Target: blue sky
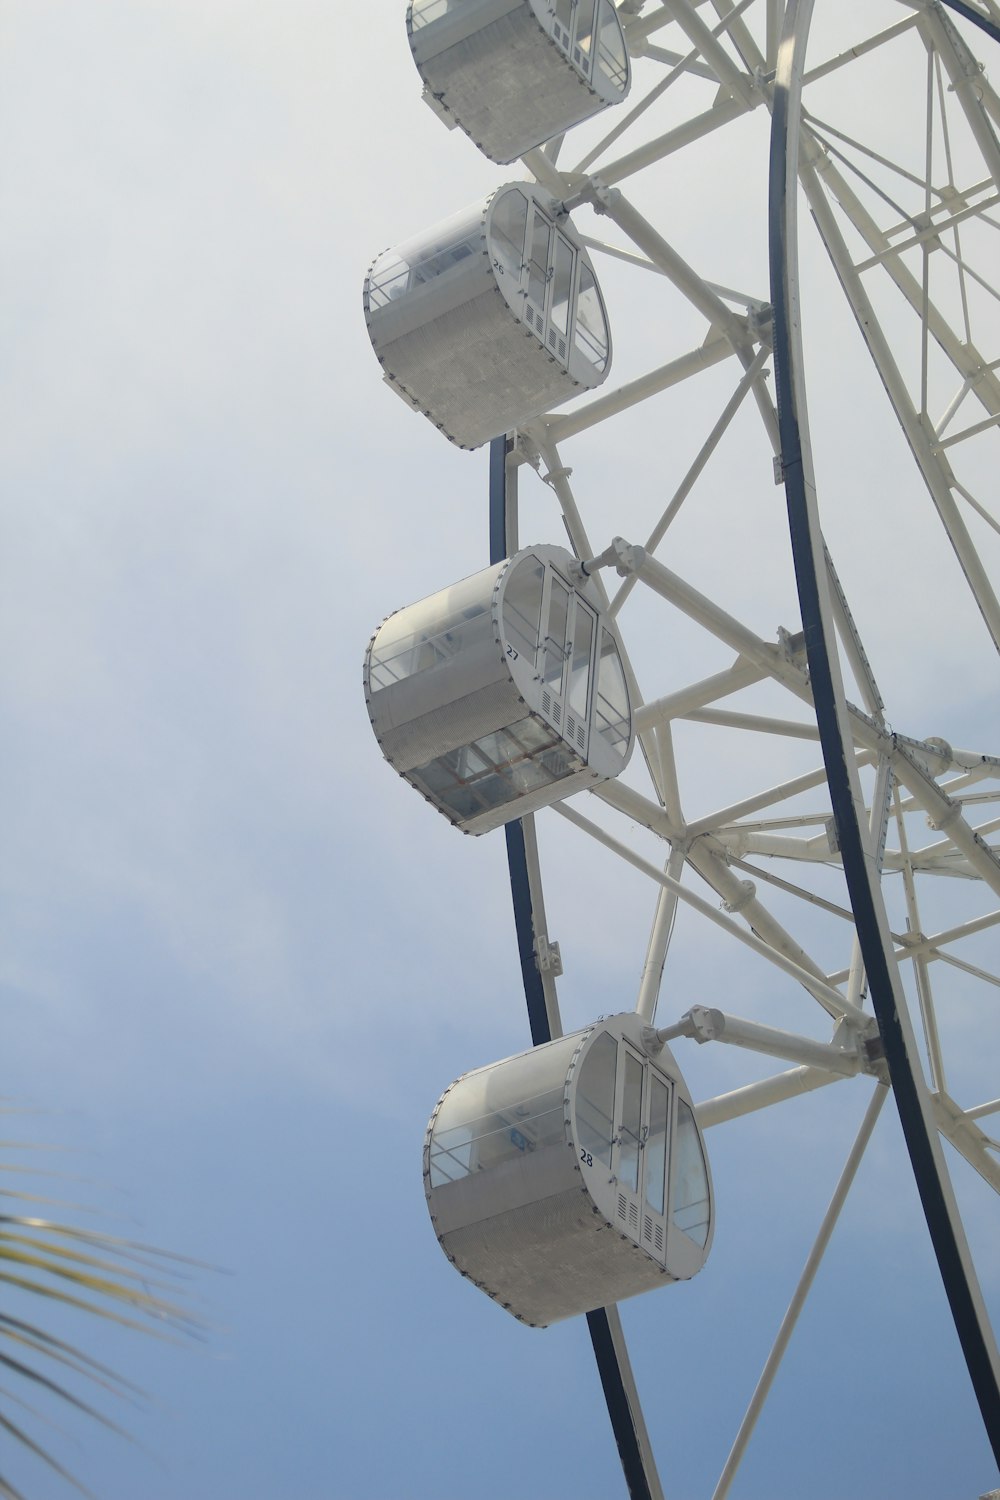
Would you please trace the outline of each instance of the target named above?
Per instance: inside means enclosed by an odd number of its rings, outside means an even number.
[[[457,453],[385,390],[367,342],[359,299],[365,267],[383,247],[484,194],[507,177],[421,107],[399,7],[190,0],[9,0],[0,17],[0,490],[6,547],[0,570],[4,1072],[8,1138],[59,1144],[57,1193],[93,1204],[110,1229],[206,1262],[185,1285],[209,1333],[183,1348],[66,1325],[150,1394],[121,1417],[135,1444],[59,1414],[62,1457],[103,1500],[443,1500],[618,1496],[624,1488],[583,1323],[538,1332],[517,1325],[449,1268],[428,1226],[419,1166],[424,1125],[441,1091],[458,1073],[521,1049],[527,1042],[501,838],[460,839],[383,765],[364,714],[360,662],[368,635],[386,613],[484,565],[486,455]],[[975,1497],[996,1482],[888,1108],[733,1495]],[[622,1308],[668,1500],[707,1498],[867,1101],[867,1085],[851,1081],[709,1138],[720,1214],[714,1252],[701,1278]],[[576,835],[548,824],[540,833],[552,873],[550,927],[564,945],[566,1025],[629,1006],[653,899],[638,876],[578,873]],[[686,1005],[740,989],[741,1013],[773,982],[695,921],[679,922],[672,982]],[[632,490],[668,452],[631,447],[614,456],[586,438],[575,455],[584,488]],[[1000,1291],[995,1208],[958,1174],[990,1299]],[[990,726],[976,656],[955,667],[948,710],[985,738]],[[740,1077],[731,1057],[683,1054],[696,1098]],[[783,545],[780,510],[767,510],[749,542],[747,578]],[[620,346],[624,369],[659,338],[634,305]],[[0,1463],[39,1500],[67,1492],[27,1459]],[[728,801],[709,750],[690,750],[713,806]],[[759,627],[795,623],[786,575]],[[719,523],[712,514],[686,539],[695,560]],[[739,486],[745,428],[738,424],[726,473]],[[670,439],[680,444],[690,416],[679,394]],[[541,499],[527,496],[526,523],[543,524]],[[921,689],[900,673],[907,713]]]

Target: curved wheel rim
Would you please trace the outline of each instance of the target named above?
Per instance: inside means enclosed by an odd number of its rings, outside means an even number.
[[[782,450],[782,468],[812,689],[838,839],[859,942],[890,1079],[927,1224],[969,1372],[994,1454],[1000,1463],[1000,1359],[939,1140],[894,951],[864,799],[851,752],[855,738],[838,664],[831,587],[819,518],[805,401],[806,379],[798,307],[795,198],[798,177],[802,79],[813,0],[792,0],[787,13],[775,84],[771,154],[769,224],[776,383]],[[944,520],[992,639],[1000,646],[994,597],[988,578],[971,566],[965,538]],[[934,498],[937,485],[924,453],[914,449]],[[880,757],[887,778],[893,775],[891,752]],[[909,409],[900,420],[911,421]]]

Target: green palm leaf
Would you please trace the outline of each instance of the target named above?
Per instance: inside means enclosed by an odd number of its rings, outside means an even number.
[[[20,1391],[33,1391],[41,1402],[70,1408],[127,1438],[127,1433],[98,1404],[78,1393],[72,1384],[90,1387],[97,1399],[135,1401],[144,1392],[49,1327],[61,1309],[87,1313],[125,1328],[172,1341],[202,1332],[202,1325],[177,1297],[181,1268],[199,1264],[134,1241],[48,1218],[0,1212],[0,1367],[10,1388],[0,1387],[0,1435],[85,1495],[91,1493],[53,1454],[50,1440],[42,1441],[29,1430],[28,1419],[45,1422],[45,1417],[22,1399]],[[4,1304],[4,1288],[17,1298],[24,1294],[37,1303],[39,1320],[17,1316]],[[0,1471],[0,1500],[29,1500],[4,1473]],[[1,1189],[0,1198],[34,1205],[47,1201],[17,1190]],[[26,1170],[3,1162],[0,1173]],[[63,1206],[64,1211],[87,1212],[80,1205]]]

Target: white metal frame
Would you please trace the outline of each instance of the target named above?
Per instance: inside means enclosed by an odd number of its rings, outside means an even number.
[[[837,861],[823,802],[824,768],[785,778],[700,816],[688,814],[672,746],[673,726],[697,721],[740,738],[819,739],[815,726],[795,708],[811,699],[801,642],[786,636],[765,640],[714,598],[652,556],[703,475],[748,394],[753,394],[776,459],[776,419],[768,386],[768,312],[758,289],[741,297],[702,278],[618,189],[649,167],[765,103],[774,76],[782,5],[717,5],[714,29],[684,0],[660,6],[644,6],[625,24],[634,56],[655,56],[667,70],[667,81],[634,94],[630,112],[638,122],[657,87],[689,70],[713,78],[724,91],[706,111],[613,159],[593,150],[561,178],[557,151],[532,153],[529,165],[570,207],[588,203],[621,230],[627,245],[587,237],[588,246],[662,275],[706,318],[706,337],[696,348],[569,413],[552,413],[522,432],[511,465],[535,468],[557,497],[563,521],[580,556],[593,555],[593,543],[574,494],[562,443],[734,356],[743,368],[735,387],[639,548],[618,542],[615,562],[624,579],[609,597],[616,617],[639,582],[734,652],[732,667],[646,702],[636,718],[652,788],[607,783],[595,794],[625,822],[596,818],[574,801],[553,810],[660,887],[636,1007],[653,1020],[679,904],[692,908],[795,979],[831,1017],[830,1042],[785,1034],[714,1011],[716,1026],[683,1017],[664,1034],[727,1042],[787,1058],[796,1067],[701,1102],[698,1117],[706,1129],[865,1070],[879,1082],[712,1497],[728,1494],[887,1095],[858,949],[832,974],[808,952],[766,901],[767,888],[841,916],[850,937],[847,897],[832,901],[807,874]],[[1000,121],[1000,102],[941,5],[908,5],[903,16],[806,73],[805,86],[828,75],[915,30],[928,54],[927,130],[942,107],[961,110],[984,157],[984,171],[971,190],[928,198],[928,225],[906,234],[879,224],[828,147],[837,137],[805,117],[800,130],[801,190],[890,401],[886,419],[899,422],[990,639],[1000,648],[995,584],[970,533],[972,516],[999,532],[996,502],[959,476],[956,450],[995,435],[1000,415],[1000,322],[984,330],[956,323],[932,298],[925,247],[923,279],[910,270],[906,252],[954,237],[956,280],[967,283],[983,269],[960,260],[962,225],[991,227],[1000,189],[1000,164],[992,131]],[[987,1125],[1000,1101],[950,1097],[931,969],[960,970],[990,988],[1000,984],[998,969],[962,958],[962,946],[1000,921],[1000,910],[981,909],[1000,888],[994,807],[1000,796],[1000,741],[968,751],[895,733],[876,677],[828,553],[827,574],[844,665],[860,702],[848,710],[858,767],[870,768],[867,802],[879,867],[903,880],[906,930],[890,933],[892,956],[912,972],[909,988],[928,1072],[929,1104],[937,1129],[995,1191],[1000,1191],[1000,1159]],[[864,284],[877,269],[902,297],[919,332],[919,399]],[[917,886],[948,875],[979,886],[966,919],[928,935]],[[729,709],[726,699],[766,679],[791,694],[786,715]],[[929,416],[929,367],[934,357],[953,368],[956,391],[936,419]],[[627,824],[656,834],[665,842],[662,868],[638,851]],[[647,39],[666,25],[684,31],[692,50],[659,53]],[[922,847],[912,847],[913,814],[919,808],[937,831]],[[690,872],[722,899],[723,911],[692,889],[684,874]],[[572,945],[560,930],[562,957],[572,966]],[[817,810],[798,810],[807,793],[818,794]],[[763,18],[762,46],[749,26]],[[608,147],[622,132],[615,117]],[[868,254],[850,249],[849,234]],[[944,96],[935,74],[948,78]]]
[[[604,221],[584,242],[641,280],[666,329],[673,306],[701,326],[684,347],[666,337],[663,361],[611,391],[525,425],[508,460],[508,554],[518,546],[518,512],[550,496],[553,534],[563,527],[580,559],[591,559],[628,648],[632,612],[642,623],[630,670],[644,770],[545,813],[546,839],[559,815],[599,878],[613,883],[618,859],[649,879],[651,923],[645,958],[636,965],[636,1009],[652,1026],[662,990],[682,1016],[669,1016],[664,1035],[740,1046],[784,1058],[794,1066],[703,1099],[697,1117],[707,1130],[860,1072],[874,1079],[871,1101],[722,1471],[712,1500],[727,1496],[881,1111],[887,1083],[846,893],[837,881],[838,851],[818,748],[813,766],[786,771],[786,750],[818,741],[803,644],[794,627],[765,636],[733,598],[740,560],[720,537],[717,576],[687,576],[665,544],[678,517],[704,496],[752,395],[763,433],[746,463],[780,480],[778,422],[769,382],[771,318],[765,285],[734,290],[701,273],[670,237],[677,203],[656,223],[640,208],[662,191],[663,170],[771,104],[785,7],[780,0],[621,0],[619,8],[636,71],[630,103],[600,121],[601,137],[579,155],[572,136],[527,154],[524,166],[587,227],[587,208]],[[801,197],[831,269],[826,294],[852,316],[885,394],[886,429],[899,425],[914,462],[913,515],[930,505],[940,524],[941,631],[954,633],[956,653],[993,673],[982,699],[996,698],[1000,619],[996,580],[1000,454],[1000,98],[971,51],[975,35],[936,0],[838,4],[839,44],[831,50],[822,27],[804,76],[798,140]],[[967,748],[924,734],[922,725],[894,724],[894,682],[884,679],[882,658],[898,659],[909,628],[904,613],[888,631],[856,625],[858,559],[829,543],[821,562],[847,688],[843,715],[853,752],[851,771],[865,810],[871,877],[893,882],[884,942],[926,1078],[927,1109],[938,1131],[994,1192],[1000,1192],[1000,1148],[989,1127],[1000,1106],[996,1085],[969,1093],[969,1058],[953,1091],[950,1057],[957,1031],[943,996],[948,978],[995,1003],[1000,963],[983,959],[983,936],[1000,923],[1000,736]],[[615,497],[588,492],[586,463],[569,446],[604,422],[609,450],[619,442],[613,420],[648,403],[648,435],[664,424],[672,393],[719,386],[707,373],[735,358],[736,368],[720,403],[706,394],[703,438],[692,459],[666,461],[650,482],[644,531],[616,540]],[[722,932],[813,1001],[813,1035],[787,1033],[756,1016],[743,1021],[664,987],[674,932],[688,914]],[[856,136],[829,83],[891,75],[904,50],[925,70],[908,129],[923,145],[922,167],[886,138]],[[676,739],[693,724],[730,745],[737,789],[719,786],[717,807],[702,809],[689,794]],[[679,628],[723,650],[724,665],[690,674],[649,672],[648,632],[657,600],[657,640]],[[538,962],[554,1036],[561,1029],[534,821],[525,822]],[[761,735],[776,771],[746,790]],[[928,667],[928,702],[949,707],[948,679]],[[559,928],[561,956],[572,974],[573,934]],[[980,13],[1000,24],[996,0],[978,0]],[[830,965],[828,935],[840,933],[841,959]],[[684,86],[693,104],[663,113]],[[849,413],[839,440],[853,441]]]

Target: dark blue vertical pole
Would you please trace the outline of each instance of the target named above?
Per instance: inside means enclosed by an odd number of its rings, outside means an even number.
[[[507,852],[515,925],[523,983],[533,1046],[552,1040],[542,980],[535,960],[533,916],[523,829],[520,820],[505,825]],[[510,445],[508,437],[495,438],[490,444],[490,497],[489,522],[490,562],[495,563],[507,557],[507,493],[506,460]]]
[[[650,1485],[632,1411],[607,1312],[599,1308],[587,1314],[588,1327],[630,1500],[652,1500]],[[541,976],[535,960],[533,915],[524,834],[520,820],[505,825],[507,852],[516,933],[532,1043],[537,1046],[552,1039]],[[507,488],[506,461],[510,446],[507,436],[494,439],[490,445],[489,539],[491,564],[507,557]]]

